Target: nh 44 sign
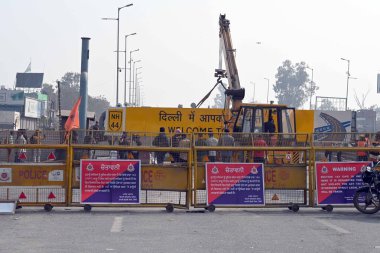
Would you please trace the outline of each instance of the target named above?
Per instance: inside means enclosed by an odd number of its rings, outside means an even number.
[[[124,108],[110,108],[107,113],[107,131],[115,132],[119,132],[123,131],[124,121]]]

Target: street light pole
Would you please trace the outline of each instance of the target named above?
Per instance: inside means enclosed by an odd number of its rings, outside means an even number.
[[[263,79],[267,80],[268,84],[267,85],[267,105],[269,102],[269,87],[270,79],[266,78]]]
[[[345,109],[347,112],[348,104],[348,89],[349,85],[350,73],[350,61],[349,59],[341,58],[341,60],[347,61],[348,65],[347,76],[347,80],[346,95]]]
[[[312,74],[310,85],[310,111],[312,108],[312,98],[314,86],[313,79],[313,68],[311,68],[308,66],[306,66],[306,68],[311,70]]]
[[[129,63],[130,67],[129,70],[130,68],[129,84],[129,99],[128,103],[131,104],[132,96],[132,69],[131,64],[132,66],[132,57],[131,57],[133,52],[136,52],[140,50],[138,49],[134,50],[131,50],[130,53],[130,59]]]
[[[252,85],[253,83],[253,104],[255,101],[255,86],[256,86],[254,82],[250,82]]]
[[[103,18],[103,20],[116,20],[117,22],[117,60],[116,77],[116,106],[118,106],[119,102],[119,64],[119,28],[120,14],[120,10],[127,7],[133,6],[133,4],[129,4],[121,7],[118,7],[118,11],[117,18]]]
[[[136,90],[135,85],[135,63],[141,62],[141,60],[136,60],[138,61],[134,61],[133,64],[133,74],[132,89],[132,103],[135,107],[136,106],[135,101],[136,103],[135,98],[136,91],[135,88]]]
[[[124,87],[124,106],[126,106],[126,95],[127,91],[126,93],[127,87],[127,37],[132,36],[138,34],[136,33],[130,33],[132,34],[125,35],[125,51],[124,49],[125,55],[125,62],[124,81],[125,82]]]
[[[136,105],[138,105],[137,100],[138,92],[137,94],[138,89],[137,91],[138,87],[138,80],[137,75],[142,73],[137,71],[143,67],[136,67],[135,72],[135,77],[134,81],[135,79],[134,88],[134,101]]]

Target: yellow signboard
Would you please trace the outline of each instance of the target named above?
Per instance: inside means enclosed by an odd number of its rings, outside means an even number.
[[[119,132],[123,131],[124,125],[124,108],[110,108],[107,113],[107,118],[106,131],[115,132]]]
[[[0,174],[1,172],[0,186],[65,186],[66,165],[62,164],[7,164],[5,165],[0,165]]]
[[[143,166],[141,172],[141,181],[143,190],[181,190],[186,191],[188,182],[187,181],[188,176],[188,172],[187,168],[183,167],[161,167],[147,166]]]
[[[183,133],[202,132],[222,132],[224,123],[223,110],[221,109],[195,108],[126,108],[126,131],[131,132],[159,132],[160,127],[164,127],[166,132],[174,132],[178,127]]]
[[[287,166],[279,167],[264,166],[265,178],[265,189],[306,189],[306,166],[300,166],[294,167],[293,166],[285,167]]]

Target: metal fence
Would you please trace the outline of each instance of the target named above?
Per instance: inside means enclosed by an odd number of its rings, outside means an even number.
[[[69,136],[57,131],[17,131],[1,130],[0,135],[0,199],[18,199],[21,205],[48,205],[47,210],[53,205],[80,205],[80,163],[81,159],[114,160],[137,159],[141,161],[141,206],[168,206],[181,208],[200,207],[207,207],[206,198],[207,194],[205,164],[209,162],[230,163],[262,163],[264,167],[265,192],[264,194],[266,206],[273,207],[314,206],[315,174],[315,162],[326,161],[336,161],[345,162],[376,159],[380,158],[380,135],[372,133],[315,133],[311,136],[304,134],[217,133],[202,133],[184,134],[179,132],[169,133],[124,132],[117,135],[102,131],[77,131]],[[37,140],[32,140],[31,136],[38,136]]]

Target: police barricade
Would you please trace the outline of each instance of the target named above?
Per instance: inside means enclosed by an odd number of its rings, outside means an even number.
[[[168,135],[164,133],[124,133],[118,136],[113,135],[110,142],[90,144],[71,144],[72,170],[70,184],[70,204],[84,206],[86,211],[90,211],[92,206],[124,206],[165,207],[169,213],[175,208],[189,208],[190,203],[191,153],[191,134],[181,134],[181,143],[173,143],[174,135]],[[122,197],[130,194],[128,198]],[[78,142],[83,142],[79,137]]]
[[[216,207],[274,207],[285,206],[294,211],[298,211],[300,205],[308,205],[311,196],[308,178],[311,176],[306,158],[310,150],[307,134],[267,134],[245,133],[211,133],[207,134],[199,133],[194,135],[194,147],[193,152],[194,160],[193,203],[194,207],[203,207],[210,211],[214,211]]]
[[[38,144],[0,144],[0,200],[11,200],[18,201],[18,206],[44,206],[46,211],[51,211],[54,206],[66,206],[68,202],[67,188],[69,179],[68,170],[70,164],[68,154],[68,145],[62,145],[58,144],[54,145]]]
[[[361,176],[361,170],[367,166],[372,166],[372,162],[379,160],[380,150],[380,134],[376,133],[313,133],[313,158],[314,156],[313,167],[315,179],[313,183],[315,193],[314,206],[320,207],[324,210],[331,212],[334,207],[352,207],[354,194],[357,189],[364,186]]]

